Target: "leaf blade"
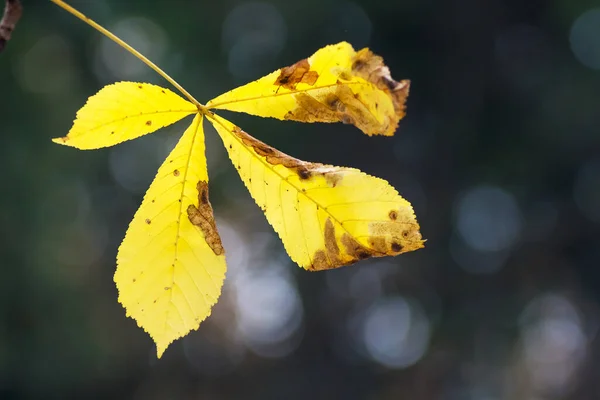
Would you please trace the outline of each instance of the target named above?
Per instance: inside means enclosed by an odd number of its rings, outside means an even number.
[[[171,124],[197,111],[196,106],[169,90],[158,86],[145,83],[129,82],[120,82],[103,87],[98,93],[88,98],[86,103],[78,112],[72,127],[66,137],[52,139],[53,142],[82,149],[94,149],[111,146],[155,131]]]
[[[209,118],[223,141],[231,159],[239,163],[236,167],[244,183],[272,226],[279,235],[291,259],[302,267],[309,270],[324,270],[351,264],[364,258],[394,255],[416,250],[423,247],[419,226],[410,203],[403,199],[392,186],[382,179],[370,176],[356,169],[305,162],[289,156],[255,139],[230,122],[214,114]]]
[[[307,59],[302,60],[291,66],[282,68],[255,81],[234,89],[208,102],[206,107],[247,113],[263,117],[304,122],[342,122],[354,125],[369,135],[379,134],[390,136],[396,131],[399,121],[405,116],[405,102],[408,95],[410,83],[407,79],[397,82],[392,79],[388,69],[383,63],[382,58],[365,49],[356,52],[349,43],[342,42],[337,44],[324,47]]]
[[[119,300],[128,313],[155,341],[159,358],[172,341],[199,327],[200,322],[208,317],[220,294],[226,271],[225,258],[208,199],[208,186],[202,117],[197,114],[192,123],[158,171],[130,225],[117,255],[117,268],[114,279],[119,291]]]

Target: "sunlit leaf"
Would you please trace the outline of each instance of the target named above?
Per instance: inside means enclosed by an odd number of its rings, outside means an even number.
[[[323,270],[350,264],[364,258],[396,255],[424,247],[411,204],[405,200],[384,180],[370,176],[356,169],[305,162],[289,156],[259,141],[228,121],[215,115],[210,118],[222,139],[229,155],[250,193],[282,240],[286,250],[292,259],[301,266],[310,270]]]
[[[355,52],[351,45],[345,42],[341,43],[324,47],[308,58],[274,72],[258,80],[232,90],[219,96],[207,103],[207,107],[248,113],[257,116],[305,122],[342,122],[354,125],[369,135],[379,134],[391,136],[396,131],[399,120],[405,116],[405,103],[409,90],[409,80],[397,82],[392,79],[388,68],[384,64],[382,58],[365,49]]]
[[[128,313],[156,342],[159,357],[171,342],[193,330],[209,315],[220,294],[226,271],[224,251],[216,228],[208,195],[208,180],[201,115],[196,117],[177,145],[160,168],[132,222],[120,247],[117,258],[117,268],[114,279],[119,291],[119,299]]]
[[[327,270],[372,257],[392,256],[422,248],[424,243],[411,204],[385,181],[355,169],[302,161],[289,156],[259,141],[228,121],[214,114],[210,109],[240,111],[259,116],[306,122],[342,122],[354,125],[367,134],[393,135],[404,112],[409,89],[409,80],[394,81],[382,59],[366,48],[357,52],[346,42],[322,48],[310,57],[222,95],[203,106],[166,73],[140,53],[107,30],[61,0],[52,1],[120,45],[170,82],[187,100],[166,89],[146,83],[122,82],[104,87],[79,110],[72,128],[66,137],[53,139],[57,143],[85,150],[106,147],[153,132],[194,113],[194,120],[160,168],[132,221],[119,249],[114,279],[119,291],[119,299],[126,311],[155,341],[159,359],[171,342],[197,328],[209,315],[221,292],[226,270],[224,251],[217,229],[208,195],[208,178],[202,122],[205,115],[213,123],[244,183],[280,237],[291,259],[307,270]]]
[[[127,82],[120,82],[103,87],[96,95],[90,97],[85,105],[78,111],[73,126],[66,137],[53,139],[54,142],[82,149],[94,149],[111,146],[155,131],[161,128],[174,123],[188,115],[197,112],[196,106],[169,90],[161,87],[145,83]]]

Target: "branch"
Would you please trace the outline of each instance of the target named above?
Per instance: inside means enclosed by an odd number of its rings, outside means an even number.
[[[19,0],[6,0],[3,17],[0,21],[0,52],[5,48],[6,43],[11,37],[11,35],[14,30],[17,23],[21,17],[22,13],[22,6]]]

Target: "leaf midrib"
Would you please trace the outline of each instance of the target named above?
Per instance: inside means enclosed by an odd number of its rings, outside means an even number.
[[[206,105],[207,110],[218,108],[224,105],[231,104],[235,104],[254,100],[277,97],[293,95],[299,93],[305,93],[309,92],[323,89],[331,87],[353,85],[372,85],[366,81],[358,81],[354,82],[338,82],[331,84],[299,90],[292,91],[280,93],[243,98],[239,99],[220,102],[211,104],[211,100]],[[233,91],[237,89],[233,89]]]

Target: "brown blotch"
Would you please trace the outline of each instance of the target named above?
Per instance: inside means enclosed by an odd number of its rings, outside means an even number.
[[[396,219],[397,221],[398,216],[398,212],[395,210],[391,210],[388,215],[390,219],[395,221]]]
[[[187,212],[189,221],[203,232],[206,242],[216,255],[220,255],[224,254],[224,249],[216,227],[212,207],[209,201],[208,188],[208,183],[205,181],[199,181],[197,185],[198,195],[198,205],[197,207],[192,204],[188,205]]]
[[[152,121],[151,120],[147,120],[149,121],[146,121],[145,125],[147,126],[151,126],[152,125]]]
[[[145,223],[147,224],[151,224],[151,220],[149,219],[145,219]]]
[[[409,94],[410,80],[395,81],[391,76],[389,69],[384,63],[382,57],[376,55],[368,49],[364,48],[356,53],[353,59],[352,69],[352,73],[370,82],[390,96],[392,100],[397,119],[394,124],[392,134],[397,127],[398,121],[404,117],[406,108],[405,103]]]
[[[142,85],[138,85],[138,88],[141,89],[144,87]]]
[[[397,220],[387,221],[376,221],[369,223],[369,232],[372,237],[378,238],[382,238],[386,244],[387,252],[392,254],[403,253],[420,249],[424,247],[424,242],[421,235],[419,225],[414,219],[413,214],[398,214]]]
[[[173,171],[173,175],[176,177],[180,175],[180,173],[178,169],[176,169]]]
[[[324,229],[324,241],[327,254],[330,263],[334,265],[340,265],[341,261],[339,257],[341,252],[337,243],[335,232],[335,228],[331,219],[332,218],[327,218]]]
[[[309,179],[313,174],[313,170],[324,166],[323,164],[306,162],[295,158],[269,146],[263,142],[253,137],[238,127],[234,127],[233,132],[244,144],[244,145],[252,147],[258,155],[264,157],[269,164],[274,165],[282,165],[287,168],[294,169],[302,180]]]
[[[355,261],[379,255],[379,254],[371,249],[362,245],[355,239],[347,233],[343,234],[341,240],[346,252],[353,259],[348,263],[354,263]]]
[[[290,66],[282,68],[280,74],[274,83],[275,86],[281,86],[290,90],[295,90],[297,84],[304,83],[312,86],[315,84],[319,76],[319,74],[315,71],[310,71],[310,65],[307,59],[304,59]]]
[[[327,257],[324,250],[319,250],[314,254],[311,266],[308,269],[312,271],[316,271],[325,270],[332,268],[329,263]]]
[[[324,175],[325,179],[329,187],[336,187],[338,183],[342,180],[343,176],[342,173],[335,171],[336,172],[324,173]]]
[[[387,244],[385,238],[380,236],[375,236],[377,237],[370,237],[369,240],[369,244],[371,248],[375,251],[379,253],[387,253]]]
[[[339,240],[344,247],[344,253],[341,252],[335,233],[335,227],[331,219],[327,217],[324,228],[324,236],[325,250],[320,250],[316,251],[313,257],[311,266],[307,269],[314,271],[332,269],[351,264],[357,261],[376,256],[382,256],[384,254],[365,247],[347,233],[344,233]]]
[[[132,283],[136,283],[137,279],[136,281],[136,278],[133,278],[132,281]]]
[[[284,119],[305,122],[341,122],[354,125],[369,135],[378,133],[387,130],[391,123],[385,118],[383,122],[379,122],[366,105],[359,99],[357,99],[351,89],[346,85],[340,85],[335,88],[335,92],[329,93],[322,98],[316,98],[306,93],[298,93],[294,96],[297,104],[296,108],[285,114]]]
[[[307,93],[298,93],[294,94],[297,106],[285,115],[284,119],[306,122],[341,122],[354,125],[368,135],[381,134],[390,136],[394,134],[399,122],[405,115],[405,104],[409,93],[410,81],[406,80],[396,81],[392,79],[388,67],[383,63],[383,59],[367,49],[362,49],[353,56],[351,70],[341,70],[339,74],[336,87],[325,93],[318,93],[313,96]],[[371,107],[379,109],[379,104],[370,103],[368,99],[359,93],[354,93],[346,82],[351,81],[356,77],[364,79],[386,94],[392,102],[394,112],[390,115],[385,115],[383,120],[376,118]],[[290,72],[284,69],[281,76],[285,79],[284,71]],[[301,64],[295,70],[301,69]]]

